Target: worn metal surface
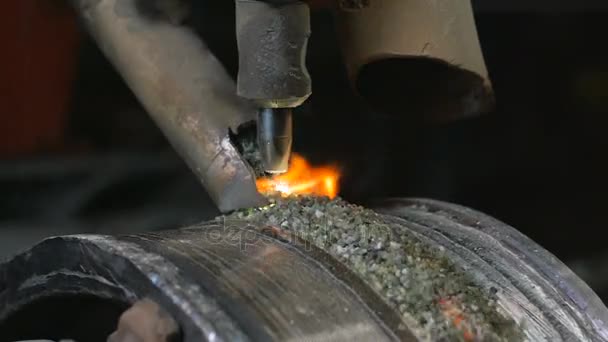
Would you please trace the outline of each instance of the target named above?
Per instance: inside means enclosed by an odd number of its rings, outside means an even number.
[[[84,294],[131,303],[147,297],[156,302],[174,318],[181,328],[184,341],[307,340],[339,341],[362,340],[411,340],[424,335],[418,322],[408,321],[391,308],[395,301],[383,288],[395,288],[379,277],[372,280],[361,273],[378,274],[349,262],[357,255],[348,246],[340,249],[335,244],[362,238],[344,235],[344,222],[328,214],[327,231],[305,223],[303,214],[285,214],[286,223],[275,224],[270,216],[256,215],[261,220],[248,220],[235,216],[175,231],[114,238],[99,236],[78,236],[49,239],[0,266],[0,340],[12,331],[3,323],[29,303],[50,296]],[[410,277],[407,295],[434,292],[414,292],[416,287],[427,287],[436,274],[446,274],[466,281],[449,292],[434,294],[464,300],[469,296],[487,295],[479,303],[489,299],[497,308],[470,307],[467,316],[446,308],[445,297],[412,299],[438,306],[447,316],[447,322],[465,320],[498,312],[516,324],[523,334],[517,338],[529,341],[608,341],[608,309],[585,284],[552,255],[514,229],[485,215],[464,207],[435,201],[394,199],[379,203],[377,213],[337,203],[335,210],[365,211],[381,224],[389,228],[391,241],[404,236],[416,241],[403,250],[403,258],[420,257],[429,270]],[[358,248],[368,249],[367,255],[377,259],[377,268],[392,262],[382,244],[362,241]],[[423,329],[445,330],[446,321],[428,320]],[[326,215],[317,207],[309,213],[316,218]],[[442,260],[450,260],[450,274]],[[432,310],[426,306],[419,306],[419,310]],[[371,228],[360,226],[355,232]],[[359,224],[370,226],[368,221]],[[416,271],[410,264],[407,269]]]
[[[261,108],[290,108],[298,106],[304,102],[311,94],[311,80],[305,64],[308,39],[310,35],[310,11],[307,4],[299,0],[279,1],[266,1],[236,0],[236,30],[239,55],[239,72],[237,82],[238,93],[241,97],[252,100]]]
[[[390,322],[391,313],[372,292],[355,294],[341,279],[349,275],[348,271],[335,262],[331,269],[321,266],[325,254],[319,251],[310,251],[304,243],[297,248],[267,235],[241,227],[212,223],[177,231],[120,238],[93,236],[80,236],[50,239],[0,267],[0,333],[10,334],[10,327],[2,327],[3,320],[29,302],[45,296],[64,294],[83,293],[130,302],[147,297],[159,303],[181,326],[184,341],[307,340],[330,341],[365,340],[387,341],[398,339],[383,322]],[[373,312],[365,303],[364,299],[375,304]]]
[[[49,239],[23,254],[11,260],[8,266],[0,271],[0,340],[6,340],[8,335],[18,340],[10,326],[2,326],[6,318],[24,305],[45,297],[79,295],[89,295],[104,299],[111,299],[127,303],[133,303],[145,297],[157,302],[179,322],[183,335],[194,341],[204,341],[216,335],[216,329],[224,331],[223,335],[229,340],[240,341],[246,340],[243,335],[213,300],[203,293],[198,285],[186,282],[178,267],[156,254],[148,252],[135,244],[104,236],[80,236]]]
[[[130,0],[73,0],[87,27],[103,52],[115,66],[135,94],[178,152],[201,181],[220,210],[225,211],[258,205],[264,202],[256,190],[254,180],[248,167],[229,140],[229,129],[236,130],[238,126],[246,122],[255,120],[256,110],[236,95],[236,87],[217,59],[213,56],[199,37],[185,27],[174,24],[154,8],[150,8],[154,2]]]
[[[377,210],[394,218],[396,224],[414,232],[431,245],[442,246],[452,261],[470,273],[477,282],[498,295],[498,304],[504,312],[519,323],[528,341],[608,341],[608,310],[596,294],[577,276],[552,254],[510,226],[469,208],[432,200],[414,199],[392,199],[378,203]]]

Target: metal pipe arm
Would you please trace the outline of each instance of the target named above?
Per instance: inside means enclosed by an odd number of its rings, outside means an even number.
[[[235,84],[201,39],[188,28],[172,23],[170,19],[159,15],[151,7],[154,1],[118,0],[72,0],[86,26],[103,52],[116,68],[133,92],[179,153],[200,180],[220,210],[224,212],[240,208],[258,206],[265,202],[257,191],[251,170],[230,142],[229,129],[236,130],[239,125],[255,120],[256,111],[250,104],[237,96]]]

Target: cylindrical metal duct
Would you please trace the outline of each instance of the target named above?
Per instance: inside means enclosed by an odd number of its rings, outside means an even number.
[[[433,120],[445,120],[478,114],[489,109],[493,103],[490,83],[478,38],[470,0],[369,0],[368,6],[358,9],[338,9],[337,14],[337,26],[348,73],[358,92],[368,100],[377,110],[394,115],[420,115]]]
[[[285,202],[180,230],[126,237],[78,236],[49,239],[0,266],[0,340],[44,338],[68,338],[85,341],[104,341],[118,317],[117,310],[143,298],[153,299],[180,325],[183,341],[239,341],[254,340],[293,341],[484,340],[533,341],[608,341],[608,311],[597,296],[565,266],[542,248],[512,228],[471,209],[435,201],[397,199],[383,202],[376,212],[337,201],[303,199]],[[72,323],[75,316],[86,321],[95,315],[96,324],[88,329]],[[49,310],[55,313],[36,319]],[[91,337],[92,330],[96,332],[104,336]]]

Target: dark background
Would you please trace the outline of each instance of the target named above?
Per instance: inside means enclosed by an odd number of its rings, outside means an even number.
[[[598,292],[605,302],[608,298],[608,247],[606,243],[606,211],[608,128],[608,4],[603,1],[474,1],[480,38],[498,102],[494,113],[460,122],[430,126],[410,123],[406,106],[401,117],[388,117],[372,112],[353,94],[345,75],[330,13],[314,13],[308,64],[313,80],[313,97],[296,115],[295,149],[317,163],[338,162],[344,169],[342,197],[361,204],[373,198],[388,196],[430,197],[474,207],[512,225],[564,260]],[[92,41],[79,28],[71,12],[58,1],[29,0],[10,5],[0,31],[5,53],[0,57],[2,77],[0,155],[0,257],[9,255],[48,235],[81,233],[124,233],[171,228],[209,218],[217,214],[203,190],[171,148]],[[237,59],[232,2],[224,0],[195,1],[190,21],[231,73],[235,76]]]

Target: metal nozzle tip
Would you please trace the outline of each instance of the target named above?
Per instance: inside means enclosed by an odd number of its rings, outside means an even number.
[[[292,112],[290,108],[265,108],[259,111],[258,122],[258,141],[260,148],[263,166],[266,172],[275,174],[287,172],[291,153],[292,141]]]

